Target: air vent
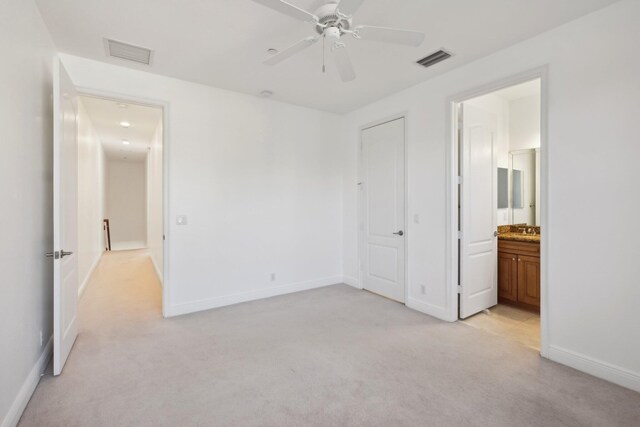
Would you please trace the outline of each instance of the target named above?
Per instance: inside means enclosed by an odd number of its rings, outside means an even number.
[[[152,55],[152,51],[149,49],[125,43],[109,39],[105,39],[105,44],[108,56],[114,57],[147,65],[151,65]]]
[[[440,50],[436,52],[421,59],[416,62],[425,67],[429,67],[434,65],[451,57],[451,54],[443,50]]]

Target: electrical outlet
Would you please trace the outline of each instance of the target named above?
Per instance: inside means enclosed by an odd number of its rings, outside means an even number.
[[[276,280],[276,275],[275,273],[271,273],[270,278],[270,279],[272,282]]]
[[[426,287],[425,285],[421,285],[421,293],[424,295],[426,295]]]
[[[40,347],[44,346],[43,345],[43,333],[41,330],[39,335],[40,343]]]

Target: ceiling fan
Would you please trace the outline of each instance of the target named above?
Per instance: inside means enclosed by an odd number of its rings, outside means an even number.
[[[425,35],[421,32],[391,28],[361,25],[353,26],[352,17],[365,0],[336,0],[322,5],[312,13],[281,0],[252,0],[258,3],[289,16],[313,24],[318,35],[307,37],[282,51],[268,58],[264,63],[268,65],[274,65],[288,58],[314,44],[322,38],[330,44],[336,67],[343,82],[352,81],[356,76],[351,61],[346,50],[346,44],[340,40],[344,35],[350,35],[357,39],[362,39],[413,46],[418,46],[423,42]]]

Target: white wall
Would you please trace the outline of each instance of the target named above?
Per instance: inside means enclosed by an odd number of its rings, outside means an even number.
[[[640,205],[640,194],[635,187],[640,180],[640,169],[636,165],[640,152],[636,130],[632,124],[640,114],[640,56],[632,54],[640,49],[640,1],[623,0],[607,8],[367,106],[348,115],[349,129],[346,134],[344,203],[345,275],[357,278],[357,236],[356,195],[358,126],[408,110],[408,218],[420,214],[420,224],[408,223],[408,306],[454,321],[452,292],[447,286],[446,242],[446,183],[445,160],[449,142],[446,138],[447,122],[447,99],[460,93],[538,67],[548,65],[548,221],[543,233],[547,245],[548,315],[550,357],[633,388],[640,390],[640,319],[637,315],[640,296],[639,232],[637,227],[625,227],[624,232],[612,232],[608,224],[634,224]],[[577,230],[589,230],[588,240]],[[615,218],[611,218],[611,206],[616,206]],[[426,295],[420,292],[421,285],[426,286]]]
[[[161,121],[158,125],[151,142],[146,167],[147,176],[146,180],[147,184],[147,245],[152,260],[160,280],[162,281],[163,275],[163,182],[163,129]]]
[[[107,183],[106,187],[107,197],[106,216],[109,220],[112,250],[125,250],[142,248],[146,247],[147,232],[146,160],[132,161],[111,159],[107,158]]]
[[[52,110],[51,106],[53,45],[33,1],[9,0],[0,2],[0,54],[3,58],[0,70],[0,126],[2,130],[0,164],[0,199],[3,207],[0,212],[0,321],[0,425],[4,427],[16,424],[21,413],[38,381],[41,368],[51,347],[47,345],[52,333],[52,260],[43,255],[52,249]],[[40,332],[44,338],[41,345]]]
[[[341,118],[335,115],[79,58],[62,54],[63,61],[75,85],[168,102],[169,122],[165,129],[169,134],[169,144],[163,148],[168,158],[169,227],[166,231],[168,244],[165,280],[166,315],[178,314],[342,281],[342,186],[339,129]],[[176,225],[176,215],[187,215],[188,225]]]
[[[89,116],[81,100],[78,104],[78,243],[77,247],[78,257],[78,273],[80,292],[82,292],[88,281],[104,250],[104,234],[103,230],[104,208],[103,204],[104,198],[104,155],[99,138],[92,124]]]
[[[534,95],[509,102],[509,136],[510,140],[509,147],[510,151],[518,150],[540,148],[540,95]]]

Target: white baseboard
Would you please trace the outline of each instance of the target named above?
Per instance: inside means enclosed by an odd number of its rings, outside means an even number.
[[[640,374],[610,364],[557,346],[550,345],[548,355],[549,359],[602,379],[606,380],[626,388],[640,392]]]
[[[2,427],[15,427],[18,423],[29,401],[39,382],[41,375],[44,371],[52,355],[53,337],[51,337],[44,348],[39,358],[26,378],[24,382],[2,422],[0,425]]]
[[[167,315],[169,317],[201,311],[235,304],[250,301],[307,290],[336,284],[343,283],[343,276],[333,276],[314,280],[301,282],[256,290],[212,298],[177,304],[170,306]]]
[[[347,284],[358,289],[362,289],[362,287],[359,283],[359,281],[357,278],[350,276],[343,276],[343,283]]]
[[[113,242],[112,240],[111,251],[120,251],[133,250],[146,249],[147,247],[145,241],[129,241]]]
[[[442,320],[450,322],[454,322],[458,320],[457,317],[451,318],[450,310],[444,307],[434,305],[426,303],[422,301],[409,297],[407,300],[405,305],[410,308],[420,312]]]
[[[91,278],[101,259],[104,252],[101,252],[92,265],[83,281],[82,282],[78,290],[78,298],[81,298]]]

